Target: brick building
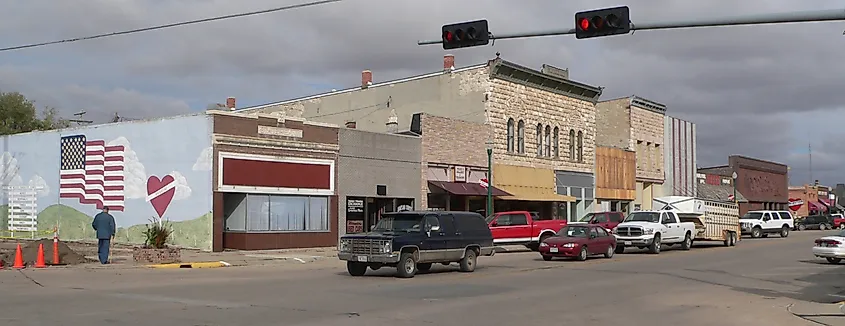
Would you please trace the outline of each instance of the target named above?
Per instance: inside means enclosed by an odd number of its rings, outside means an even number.
[[[664,165],[663,152],[665,115],[666,109],[665,105],[636,96],[627,97],[599,102],[596,106],[597,136],[596,142],[600,146],[623,149],[635,152],[636,156],[636,196],[632,203],[634,210],[647,210],[652,208],[652,199],[663,195],[661,187],[664,181]],[[626,211],[629,203],[616,198],[597,199],[608,203],[602,210],[613,210]],[[621,207],[610,207],[610,203],[618,202]]]
[[[251,116],[223,111],[208,111],[213,119],[212,139],[213,241],[213,251],[221,251],[225,248],[246,250],[330,246],[336,245],[338,232],[337,164],[338,152],[338,127],[296,118],[281,118],[262,115]]]
[[[728,177],[732,177],[736,172],[736,189],[748,202],[739,202],[740,215],[752,210],[761,210],[765,209],[780,210],[787,209],[788,197],[788,167],[783,164],[736,155],[731,155],[727,165],[703,168],[698,169],[698,173]]]
[[[484,151],[488,140],[493,148],[494,163],[492,184],[510,195],[501,197],[495,209],[528,209],[563,218],[576,217],[592,209],[594,193],[595,104],[602,91],[598,88],[573,81],[559,69],[548,66],[539,71],[497,58],[486,63],[455,69],[455,56],[447,55],[443,58],[441,70],[433,73],[381,83],[374,82],[372,71],[363,71],[360,87],[247,108],[240,111],[251,114],[263,113],[279,116],[304,117],[334,124],[355,123],[358,129],[379,132],[390,131],[385,125],[387,120],[397,121],[400,126],[412,124],[415,114],[421,113],[483,125],[489,128],[489,139],[482,141],[476,137],[474,148]],[[429,208],[427,194],[418,208]],[[423,131],[423,148],[427,141]],[[475,137],[481,130],[472,131]]]

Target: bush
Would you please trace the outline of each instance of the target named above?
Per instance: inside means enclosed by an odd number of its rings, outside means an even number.
[[[172,234],[172,230],[166,221],[159,220],[155,218],[151,218],[146,230],[144,231],[145,241],[145,247],[150,248],[161,249],[166,248],[166,244]]]

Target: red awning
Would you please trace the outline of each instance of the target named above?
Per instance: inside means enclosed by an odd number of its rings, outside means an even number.
[[[831,206],[831,203],[828,198],[819,198],[819,201],[826,206],[829,207]]]
[[[487,196],[487,188],[483,187],[477,183],[462,183],[456,182],[434,181],[429,181],[429,184],[441,189],[453,195],[474,196]],[[493,186],[492,191],[493,196],[510,196],[512,195]]]
[[[820,203],[817,203],[812,201],[808,201],[808,207],[810,211],[824,212],[827,211],[827,207],[824,205]]]

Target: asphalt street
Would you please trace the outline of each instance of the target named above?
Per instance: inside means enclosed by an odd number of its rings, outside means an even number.
[[[636,252],[617,255],[611,259],[594,258],[584,262],[557,260],[545,263],[537,253],[510,253],[481,258],[475,273],[459,273],[456,266],[437,266],[430,272],[408,279],[395,279],[390,269],[368,272],[366,277],[350,277],[341,261],[327,260],[306,264],[208,269],[71,269],[0,271],[1,306],[0,325],[321,325],[467,325],[546,324],[579,325],[819,325],[796,317],[786,309],[791,304],[813,302],[830,303],[845,300],[843,289],[843,265],[837,267],[811,256],[812,239],[832,232],[806,231],[792,233],[788,238],[744,239],[736,247],[698,246],[689,251],[671,248],[657,255]]]

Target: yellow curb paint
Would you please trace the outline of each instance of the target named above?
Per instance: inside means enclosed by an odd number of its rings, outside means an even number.
[[[179,263],[163,264],[147,265],[152,268],[165,269],[193,268],[213,268],[228,267],[232,265],[228,263],[223,261],[219,261],[215,262],[197,262]]]

